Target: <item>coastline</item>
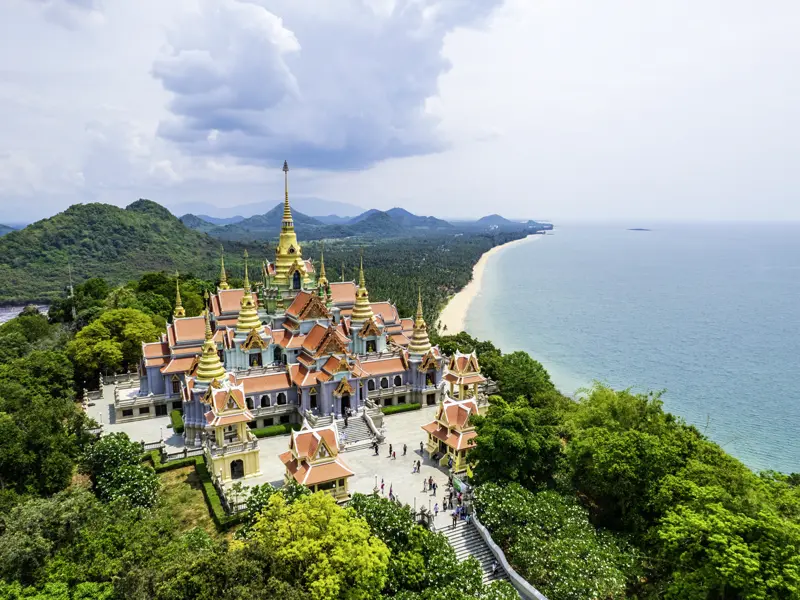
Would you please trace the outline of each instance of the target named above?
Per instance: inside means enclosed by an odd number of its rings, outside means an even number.
[[[472,278],[466,286],[449,299],[439,317],[439,333],[443,335],[454,335],[464,330],[465,322],[468,311],[473,301],[480,292],[483,277],[486,266],[491,257],[510,247],[541,237],[537,234],[530,234],[525,237],[493,247],[483,254],[473,268]]]

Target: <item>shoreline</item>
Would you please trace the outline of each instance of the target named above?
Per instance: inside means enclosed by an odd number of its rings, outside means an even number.
[[[464,330],[465,322],[470,306],[481,290],[481,285],[487,262],[491,257],[512,246],[537,239],[542,236],[538,234],[528,234],[526,237],[511,241],[491,248],[483,254],[473,268],[472,277],[467,285],[449,299],[439,316],[438,329],[440,335],[454,335]]]

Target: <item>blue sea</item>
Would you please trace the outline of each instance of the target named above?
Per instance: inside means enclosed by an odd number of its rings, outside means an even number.
[[[538,236],[503,250],[489,259],[480,292],[471,305],[466,318],[466,330],[481,339],[490,339],[506,352],[522,348],[543,363],[562,392],[571,394],[597,379],[618,388],[631,387],[639,391],[665,389],[665,408],[693,424],[750,467],[800,473],[800,223],[788,224],[741,224],[573,225],[558,226],[552,235]],[[651,231],[629,231],[627,227],[650,227]]]

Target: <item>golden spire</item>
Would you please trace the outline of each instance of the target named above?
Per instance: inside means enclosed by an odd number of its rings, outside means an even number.
[[[237,320],[236,333],[247,333],[255,328],[260,328],[262,324],[258,315],[257,310],[250,285],[248,273],[248,254],[245,248],[244,255],[244,292],[240,304],[240,310]]]
[[[226,290],[230,287],[227,280],[224,262],[224,247],[221,247],[221,261],[220,278],[219,289]]]
[[[176,297],[175,306],[173,314],[173,318],[182,318],[186,316],[185,310],[182,305],[182,301],[180,293],[179,274],[176,270]]]
[[[329,284],[326,276],[324,258],[324,241],[321,248],[320,263],[320,272],[318,280],[318,284],[323,287],[325,287]]]
[[[341,273],[341,281],[344,282],[345,280],[345,265],[343,260],[342,264]]]
[[[196,371],[196,380],[199,382],[209,383],[214,380],[223,378],[227,375],[225,369],[220,361],[216,344],[213,339],[208,310],[204,311],[205,321],[205,340],[202,349],[202,353]]]
[[[285,197],[282,224],[282,231],[293,231],[293,220],[289,202],[288,181],[288,175],[289,169],[287,161],[284,161],[283,170],[285,177]]]
[[[427,326],[424,320],[421,299],[421,290],[418,286],[418,306],[413,331],[412,338],[409,343],[408,350],[410,354],[415,354],[422,355],[428,352],[431,348],[431,346],[427,331]]]
[[[356,299],[351,316],[351,322],[364,322],[370,320],[374,315],[369,300],[369,296],[366,287],[363,266],[363,249],[360,263],[359,282],[359,286],[356,292]]]
[[[245,248],[243,255],[244,259],[244,281],[243,286],[246,294],[250,292],[250,283],[248,273],[248,253]]]

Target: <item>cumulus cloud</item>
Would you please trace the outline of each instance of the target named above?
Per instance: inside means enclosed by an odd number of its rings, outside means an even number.
[[[445,147],[437,129],[438,118],[426,108],[426,101],[437,93],[437,79],[450,67],[441,52],[446,34],[457,28],[476,24],[489,15],[500,0],[343,0],[309,4],[290,1],[200,0],[199,9],[191,18],[182,19],[169,35],[169,51],[154,63],[153,74],[172,95],[169,119],[162,120],[158,132],[190,155],[228,156],[249,164],[262,164],[287,158],[310,168],[335,170],[366,167],[384,159],[430,153]]]

